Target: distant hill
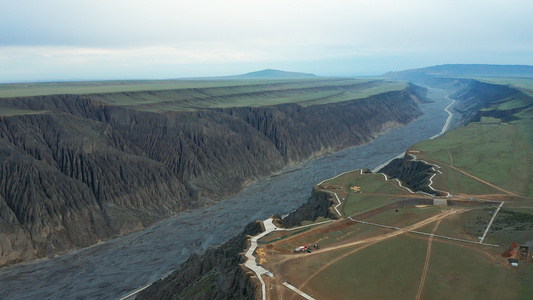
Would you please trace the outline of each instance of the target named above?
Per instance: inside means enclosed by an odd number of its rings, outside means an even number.
[[[501,65],[479,64],[447,64],[445,65],[441,65],[417,69],[413,69],[396,72],[389,72],[383,75],[386,77],[399,80],[411,80],[422,77],[454,77],[452,78],[462,77],[533,77],[533,66],[525,65]]]
[[[264,69],[266,70],[257,71],[244,74],[240,75],[230,76],[223,77],[223,78],[234,79],[265,79],[286,78],[304,78],[317,77],[316,75],[308,73],[294,72],[290,72],[272,69]]]

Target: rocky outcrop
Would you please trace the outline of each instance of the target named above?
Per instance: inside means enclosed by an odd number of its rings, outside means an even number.
[[[432,168],[432,166],[420,161],[413,161],[406,156],[402,158],[395,159],[378,171],[387,175],[392,178],[398,179],[407,187],[414,191],[419,191],[435,195],[440,195],[440,193],[429,188],[430,180],[431,176],[435,173]]]
[[[414,99],[423,97],[420,90],[407,89],[345,102],[305,107],[295,104],[285,104],[272,106],[207,109],[192,111],[154,113],[109,105],[93,100],[90,96],[62,95],[9,99],[0,99],[0,107],[39,112],[35,114],[0,116],[0,266],[63,252],[73,248],[85,247],[104,240],[141,229],[182,210],[207,205],[238,192],[245,182],[280,170],[285,166],[370,141],[378,134],[387,129],[409,123],[421,114]]]
[[[418,104],[426,103],[430,103],[431,102],[427,97],[428,89],[424,87],[409,82],[408,85],[411,92],[411,98]]]
[[[280,225],[286,228],[293,227],[299,225],[304,221],[314,221],[320,217],[336,219],[337,215],[332,211],[332,207],[335,203],[334,198],[332,194],[322,190],[320,190],[315,187],[312,192],[311,196],[306,203],[301,206],[296,210],[292,212],[284,218],[280,220]]]
[[[492,104],[497,101],[510,97],[517,97],[521,92],[508,86],[485,83],[480,81],[472,80],[468,85],[454,93],[454,94],[450,97],[459,101],[454,107],[454,109],[461,113],[466,123],[473,121],[478,121],[480,117],[480,110]]]
[[[258,221],[248,224],[240,235],[231,239],[219,247],[206,250],[202,255],[194,254],[174,272],[165,278],[157,281],[138,295],[136,299],[179,299],[204,300],[227,299],[256,299],[256,292],[257,286],[250,275],[241,264],[245,263],[245,258],[242,254],[248,246],[248,238],[258,234],[264,230]]]

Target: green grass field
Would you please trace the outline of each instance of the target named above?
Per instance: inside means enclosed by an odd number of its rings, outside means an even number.
[[[470,177],[464,174],[446,166],[443,166],[440,170],[443,174],[438,176],[434,178],[434,183],[433,187],[439,190],[447,191],[454,195],[466,194],[471,195],[503,194],[502,192],[492,187]]]
[[[250,106],[255,107],[281,104],[286,103],[296,103],[302,106],[308,106],[340,102],[363,98],[390,91],[400,90],[406,87],[406,83],[381,79],[359,78],[311,78],[309,79],[298,79],[232,80],[185,80],[163,81],[87,82],[23,84],[8,84],[0,85],[0,98],[5,98],[60,94],[80,94],[93,100],[117,106],[123,106],[138,110],[156,112],[191,110],[196,110],[200,108],[220,108]]]
[[[409,235],[404,235],[385,240],[355,252],[335,262],[314,277],[307,285],[305,291],[320,299],[414,299],[418,289],[426,255],[428,239]],[[522,278],[531,278],[531,265],[520,268],[520,272],[510,269],[503,261],[493,259],[490,251],[480,246],[461,246],[434,239],[424,288],[422,295],[422,299],[515,299],[527,296],[531,289],[520,282]],[[320,267],[316,260],[301,260],[289,266],[294,274],[307,273],[302,278],[313,275]],[[325,261],[335,261],[335,256],[328,255]],[[338,252],[338,256],[350,251],[344,250]],[[351,251],[358,250],[352,247]]]
[[[489,222],[495,207],[479,207],[472,207],[472,210],[466,211],[450,216],[447,218],[442,220],[435,234],[449,237],[478,242],[480,237],[486,228]],[[432,233],[435,225],[434,223],[418,228],[418,231],[428,233]]]
[[[364,224],[359,224],[355,225],[350,221],[348,226],[337,223],[330,223],[316,227],[300,232],[302,230],[288,231],[283,231],[273,232],[260,239],[260,243],[273,243],[276,248],[288,251],[291,251],[297,247],[304,245],[320,244],[323,247],[341,243],[355,239],[365,238],[382,234],[389,231],[388,230],[377,227]]]
[[[482,247],[477,246],[471,247],[462,247],[454,244],[446,243],[434,240],[424,290],[422,296],[426,295],[433,299],[517,299],[521,288],[519,277],[514,271],[505,264],[505,260],[500,261],[492,258],[492,256],[487,254]]]
[[[527,209],[521,208],[512,208],[517,204],[524,205],[523,203],[514,203],[515,205],[505,205],[504,207],[497,216],[486,238],[487,242],[490,242],[505,245],[512,243],[527,241],[533,241],[533,205],[529,204],[532,208]]]
[[[327,181],[323,184],[328,185],[342,186],[342,190],[336,191],[340,198],[346,198],[341,207],[342,213],[346,216],[350,216],[383,206],[399,198],[413,195],[406,190],[398,185],[397,181],[393,180],[387,181],[382,174],[367,174],[361,175],[359,169]],[[361,188],[361,193],[355,193],[350,187],[357,186]],[[372,195],[374,194],[382,194],[380,195]]]
[[[195,88],[223,87],[239,85],[255,85],[260,84],[265,81],[257,80],[165,80],[160,81],[146,80],[140,80],[138,81],[132,80],[130,81],[91,81],[69,82],[33,83],[0,84],[0,98],[24,97],[33,96],[63,94],[88,94],[127,92],[154,91]],[[275,83],[284,81],[280,80],[271,82]]]
[[[301,283],[310,276],[322,267],[325,261],[330,261],[334,259],[338,256],[357,248],[357,246],[351,249],[343,249],[317,254],[315,255],[315,259],[308,259],[305,254],[299,256],[292,260],[288,263],[281,266],[282,273],[287,275],[285,278],[290,278],[290,282],[297,285]]]
[[[423,268],[427,242],[423,240],[416,239],[405,236],[401,236],[382,241],[363,249],[337,261],[313,278],[308,285],[318,299],[414,299],[417,292],[418,282]]]
[[[384,225],[393,226],[403,228],[416,223],[433,216],[441,212],[442,208],[433,206],[427,206],[423,207],[407,207],[399,208],[398,211],[394,210],[389,210],[379,214],[371,217],[365,220],[366,221]],[[434,225],[429,224],[428,227],[432,229]]]
[[[453,158],[453,166],[507,190],[525,196],[533,197],[533,188],[531,184],[533,172],[533,167],[531,163],[533,130],[529,126],[533,125],[533,119],[531,115],[523,116],[528,118],[511,121],[507,123],[495,123],[495,119],[482,119],[479,123],[475,122],[447,133],[440,138],[426,141],[416,144],[413,149],[422,150],[424,156],[446,164],[451,164]],[[437,176],[435,181],[438,188],[448,190],[452,193],[484,194],[493,193],[502,193],[496,190],[447,167],[443,166],[443,171],[447,176]]]

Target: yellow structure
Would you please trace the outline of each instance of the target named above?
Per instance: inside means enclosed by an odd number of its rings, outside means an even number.
[[[355,192],[360,192],[361,190],[361,188],[357,186],[354,186],[349,189],[351,189]]]

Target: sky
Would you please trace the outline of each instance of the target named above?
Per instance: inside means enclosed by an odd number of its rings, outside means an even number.
[[[235,75],[269,68],[310,73],[325,76],[375,76],[387,72],[450,63],[533,64],[533,0],[258,0],[5,0],[0,8],[0,83],[46,81],[134,79],[161,79],[191,77]]]

